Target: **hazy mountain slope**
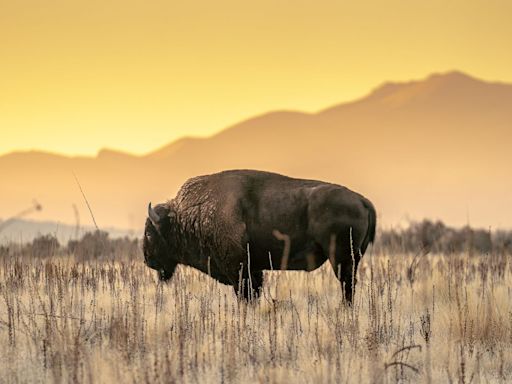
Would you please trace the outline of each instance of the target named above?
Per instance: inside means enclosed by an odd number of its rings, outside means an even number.
[[[72,203],[78,203],[84,221],[89,218],[72,172],[77,175],[87,195],[99,224],[130,228],[142,227],[147,202],[161,200],[173,196],[178,186],[188,177],[229,168],[253,168],[271,170],[301,177],[325,179],[346,185],[363,193],[376,202],[382,222],[393,223],[407,217],[439,217],[453,224],[464,224],[468,218],[476,226],[512,226],[512,183],[508,177],[512,156],[508,148],[512,139],[512,85],[481,81],[458,72],[430,76],[424,80],[405,83],[387,83],[360,100],[331,107],[315,114],[287,111],[272,112],[243,121],[211,137],[202,139],[186,138],[162,147],[146,156],[138,157],[104,150],[95,158],[71,158],[41,153],[18,153],[0,157],[0,172],[3,181],[0,191],[0,216],[6,217],[23,208],[33,197],[38,198],[45,208],[40,217],[73,222]]]

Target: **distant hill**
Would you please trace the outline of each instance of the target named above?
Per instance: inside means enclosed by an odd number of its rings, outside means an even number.
[[[19,219],[15,219],[8,222],[4,221],[0,221],[0,245],[10,243],[20,244],[30,242],[35,238],[42,235],[53,235],[59,240],[60,244],[65,245],[70,240],[75,240],[79,239],[87,232],[92,232],[96,229],[90,226],[77,228],[76,226],[59,223],[58,222],[25,220]],[[140,236],[140,233],[108,227],[103,229],[108,232],[111,238],[122,237],[126,236],[131,237]]]
[[[99,225],[133,229],[142,228],[148,201],[158,202],[173,197],[177,189],[188,177],[232,168],[250,168],[274,171],[294,176],[321,179],[345,185],[364,194],[374,202],[379,212],[380,222],[387,225],[402,222],[408,218],[439,218],[451,225],[463,225],[512,227],[512,181],[509,176],[512,153],[509,148],[512,137],[512,85],[482,81],[459,72],[430,75],[422,80],[403,83],[385,83],[360,100],[333,106],[313,114],[291,111],[270,112],[238,123],[209,138],[184,138],[164,146],[145,156],[136,156],[105,149],[94,158],[62,156],[40,152],[17,152],[0,157],[0,173],[3,177],[0,192],[0,216],[5,218],[13,215],[35,198],[42,203],[44,210],[33,217],[70,223],[74,222],[73,204],[79,205],[82,222],[91,222],[73,175],[77,175]],[[151,127],[141,127],[141,134],[151,134]]]

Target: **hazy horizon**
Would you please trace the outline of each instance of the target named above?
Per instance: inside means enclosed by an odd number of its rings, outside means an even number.
[[[0,191],[0,212],[5,218],[15,214],[35,198],[46,208],[39,215],[44,219],[74,223],[74,205],[82,217],[90,218],[74,176],[79,178],[101,226],[136,229],[144,222],[148,202],[161,202],[173,197],[183,182],[190,177],[228,169],[247,168],[271,171],[295,177],[322,180],[344,185],[369,197],[376,204],[380,224],[387,226],[425,218],[439,219],[452,226],[471,224],[478,227],[507,228],[512,227],[510,216],[511,207],[512,182],[504,177],[512,158],[507,146],[512,118],[512,85],[501,82],[487,82],[458,71],[452,71],[405,83],[391,82],[382,83],[364,97],[352,102],[325,106],[319,112],[312,114],[299,111],[274,111],[249,117],[229,125],[219,133],[204,139],[191,138],[164,142],[147,155],[140,157],[107,149],[92,157],[66,157],[44,152],[11,153],[0,157],[0,172],[8,182]]]
[[[421,78],[430,73],[457,69],[485,80],[512,82],[512,51],[507,49],[512,30],[509,16],[512,12],[512,3],[456,0],[449,3],[438,0],[421,3],[399,0],[383,3],[366,0],[355,3],[322,1],[289,3],[266,0],[249,5],[232,0],[196,3],[155,0],[149,2],[112,0],[107,2],[66,1],[58,0],[43,3],[29,0],[3,3],[0,18],[0,34],[5,37],[1,44],[0,81],[2,88],[0,99],[1,155],[16,150],[33,148],[72,155],[94,155],[102,146],[141,155],[183,136],[209,136],[231,124],[269,110],[296,110],[313,112],[330,105],[362,97],[383,81],[405,81]]]
[[[0,191],[0,217],[12,217],[36,199],[44,208],[38,219],[73,223],[77,214],[85,220],[90,216],[74,177],[78,176],[101,227],[138,228],[143,224],[148,201],[160,202],[173,197],[184,181],[193,176],[237,168],[250,168],[277,172],[294,177],[317,179],[343,185],[368,197],[376,205],[381,226],[425,218],[440,219],[453,226],[512,227],[512,182],[507,177],[512,158],[507,144],[512,141],[512,50],[506,49],[512,32],[512,2],[465,1],[461,0],[412,3],[406,0],[345,2],[322,0],[315,2],[277,2],[268,0],[247,4],[238,1],[196,2],[113,0],[105,2],[51,0],[44,3],[30,0],[2,3],[0,15],[1,52],[0,71],[0,171],[3,181]]]
[[[122,147],[122,145],[116,146],[110,146],[106,144],[98,144],[97,148],[91,152],[78,153],[54,150],[50,148],[39,147],[13,148],[0,153],[0,157],[6,155],[13,153],[41,152],[61,156],[73,158],[96,158],[101,152],[108,151],[118,152],[138,157],[147,156],[170,144],[186,139],[207,139],[212,137],[231,127],[251,119],[255,116],[261,116],[278,111],[295,112],[311,114],[316,114],[332,107],[341,106],[359,101],[369,96],[377,90],[390,84],[397,85],[404,85],[427,80],[433,76],[439,75],[460,74],[467,77],[481,81],[485,81],[492,84],[507,84],[512,85],[512,81],[508,82],[500,80],[487,80],[473,74],[465,72],[459,69],[451,69],[443,71],[434,71],[419,77],[401,81],[394,79],[386,79],[373,86],[366,92],[360,96],[349,100],[341,100],[322,106],[315,110],[301,110],[297,108],[293,108],[285,109],[275,108],[258,112],[253,115],[249,115],[228,123],[224,126],[210,132],[206,132],[202,134],[185,134],[173,137],[171,133],[170,138],[154,147],[148,149],[143,152],[131,151]]]

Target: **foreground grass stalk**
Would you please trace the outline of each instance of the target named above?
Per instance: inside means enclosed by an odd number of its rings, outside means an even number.
[[[75,259],[74,255],[54,255],[43,259],[22,255],[0,258],[0,370],[4,382],[145,382],[149,383],[288,382],[306,383],[315,382],[371,383],[376,382],[506,382],[512,379],[512,267],[506,255],[471,256],[467,253],[453,255],[425,254],[420,252],[413,254],[370,254],[361,260],[353,304],[349,307],[344,304],[339,284],[328,265],[314,272],[267,272],[261,299],[249,303],[237,300],[232,288],[215,283],[206,275],[187,268],[179,268],[170,284],[163,284],[137,259],[118,257],[110,261]]]

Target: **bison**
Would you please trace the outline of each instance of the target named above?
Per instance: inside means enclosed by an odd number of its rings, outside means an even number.
[[[268,172],[249,170],[232,170],[209,175],[194,177],[185,182],[174,199],[154,207],[149,204],[143,243],[144,258],[147,266],[158,271],[160,280],[170,280],[178,264],[190,266],[206,273],[221,283],[233,286],[238,296],[248,299],[258,297],[263,283],[263,271],[272,269],[312,271],[320,267],[328,258],[344,292],[344,297],[350,304],[354,290],[354,278],[358,263],[375,236],[376,214],[372,203],[361,195],[339,185],[320,181],[299,179]]]

